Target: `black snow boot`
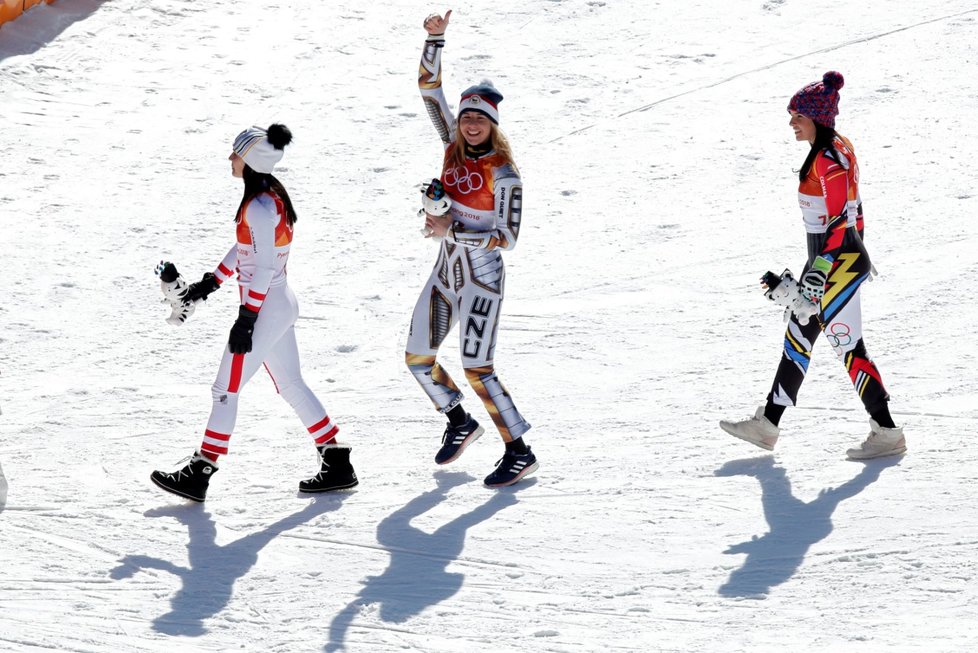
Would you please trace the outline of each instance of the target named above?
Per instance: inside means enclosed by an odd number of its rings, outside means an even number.
[[[313,493],[352,488],[358,484],[358,479],[349,459],[351,450],[349,446],[334,444],[329,444],[317,448],[321,457],[321,469],[315,476],[299,483],[299,491],[307,493]]]
[[[189,463],[181,469],[171,473],[156,471],[152,472],[151,479],[160,488],[177,495],[198,502],[204,502],[210,478],[218,469],[215,463],[195,452],[191,458]]]

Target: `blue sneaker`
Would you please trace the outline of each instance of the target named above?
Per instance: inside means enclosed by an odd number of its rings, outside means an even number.
[[[467,446],[476,440],[484,433],[484,429],[467,413],[467,420],[465,424],[459,427],[448,425],[442,437],[442,446],[436,454],[435,462],[440,465],[447,464],[457,459],[463,452]]]
[[[538,469],[538,461],[528,446],[527,453],[521,454],[507,451],[497,463],[496,469],[484,479],[485,486],[494,488],[512,485]]]

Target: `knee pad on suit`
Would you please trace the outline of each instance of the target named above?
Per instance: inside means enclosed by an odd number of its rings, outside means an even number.
[[[443,413],[450,410],[460,403],[463,397],[457,386],[448,374],[436,361],[434,355],[417,355],[406,352],[406,364],[410,370],[438,410]]]

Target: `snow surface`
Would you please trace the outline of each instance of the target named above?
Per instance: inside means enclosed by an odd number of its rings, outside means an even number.
[[[491,491],[481,485],[503,448],[488,434],[446,471],[431,462],[443,424],[402,363],[410,310],[435,257],[434,244],[419,237],[417,185],[439,172],[440,148],[415,88],[425,15],[446,9],[413,2],[358,3],[141,0],[58,0],[0,29],[0,209],[3,249],[0,325],[0,458],[9,488],[0,516],[0,651],[972,651],[978,649],[978,511],[974,510],[978,405],[972,282],[978,274],[978,193],[975,189],[978,9],[971,0],[504,1],[456,5],[445,51],[447,94],[488,76],[507,94],[501,113],[525,178],[524,226],[509,271],[496,368],[534,428],[527,436],[542,462],[537,476],[511,490]],[[297,135],[280,172],[300,211],[289,279],[300,300],[299,339],[306,377],[350,442],[361,484],[355,492],[312,498],[297,495],[296,483],[317,467],[307,433],[263,375],[246,388],[232,447],[203,506],[184,504],[149,484],[150,470],[171,468],[198,445],[237,293],[218,293],[182,328],[169,327],[152,267],[163,257],[175,261],[191,279],[212,268],[229,246],[241,183],[229,176],[229,142],[243,126],[284,121]],[[839,130],[853,139],[860,159],[868,245],[881,275],[863,293],[867,343],[893,396],[893,413],[907,428],[908,456],[863,464],[846,461],[843,452],[868,434],[867,418],[836,357],[820,343],[798,408],[787,412],[774,456],[723,434],[716,421],[749,416],[766,395],[779,356],[783,323],[757,289],[761,272],[799,266],[805,255],[794,173],[806,153],[786,124],[789,95],[831,68],[845,73]],[[450,337],[443,361],[461,382],[456,343]],[[468,408],[488,422],[471,391]]]

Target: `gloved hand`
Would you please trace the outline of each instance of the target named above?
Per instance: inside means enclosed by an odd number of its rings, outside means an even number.
[[[832,264],[831,260],[819,255],[814,260],[811,267],[803,276],[800,283],[801,293],[814,303],[819,304],[824,295],[827,278],[832,269]]]
[[[252,336],[258,313],[242,305],[239,309],[239,315],[231,329],[228,342],[229,349],[232,354],[246,354],[252,350]]]
[[[200,281],[189,284],[186,293],[183,298],[183,302],[191,303],[198,300],[206,300],[207,296],[221,287],[213,273],[207,271]]]
[[[826,274],[821,271],[812,269],[805,273],[802,278],[800,286],[801,292],[807,299],[814,303],[820,303],[825,291],[825,286],[827,279]]]

